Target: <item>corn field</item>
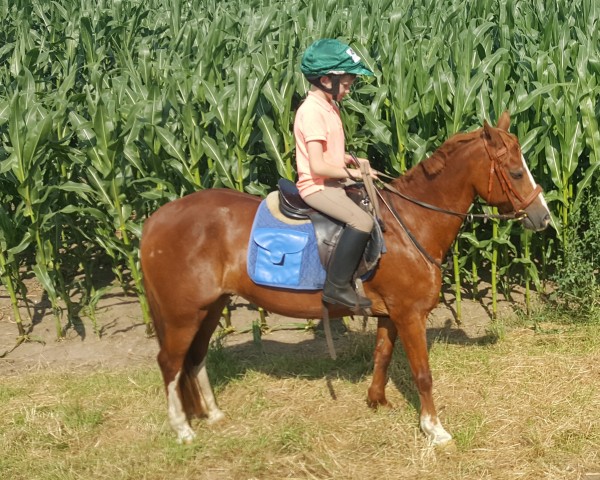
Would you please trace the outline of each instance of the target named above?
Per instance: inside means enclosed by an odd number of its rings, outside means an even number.
[[[225,187],[265,196],[280,177],[294,178],[293,114],[308,88],[297,67],[304,48],[317,38],[334,37],[350,43],[376,75],[360,81],[342,108],[349,148],[369,157],[376,168],[397,176],[430,154],[451,134],[480,127],[485,119],[493,123],[505,108],[512,112],[512,131],[517,134],[536,180],[543,186],[553,214],[553,232],[532,236],[511,223],[467,224],[455,246],[446,279],[458,294],[467,285],[475,291],[484,271],[492,275],[493,293],[516,282],[539,289],[545,278],[545,264],[563,249],[570,217],[582,193],[595,185],[600,157],[599,107],[600,87],[599,6],[596,0],[441,0],[287,0],[96,0],[0,0],[0,277],[9,294],[20,335],[25,333],[18,305],[26,304],[25,279],[34,275],[44,289],[55,316],[58,337],[78,314],[94,319],[95,306],[108,287],[106,279],[117,280],[127,292],[138,294],[145,322],[150,321],[141,283],[138,248],[143,220],[164,203],[203,188]]]

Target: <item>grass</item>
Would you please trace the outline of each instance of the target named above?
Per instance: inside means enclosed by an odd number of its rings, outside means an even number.
[[[395,409],[372,412],[366,407],[365,396],[370,380],[373,337],[352,332],[339,348],[337,362],[307,352],[280,354],[263,354],[253,347],[242,349],[223,346],[212,351],[209,363],[218,400],[228,417],[223,423],[211,426],[196,421],[197,441],[189,446],[177,445],[168,425],[161,380],[156,366],[110,371],[33,371],[4,378],[0,390],[3,407],[0,416],[0,477],[17,480],[132,479],[360,479],[373,478],[440,479],[578,479],[591,472],[600,472],[600,392],[600,334],[596,328],[560,325],[537,334],[533,329],[504,324],[502,338],[493,343],[467,345],[447,339],[433,341],[431,352],[435,397],[444,425],[455,436],[453,447],[442,449],[429,448],[417,427],[416,394],[402,354],[396,351],[387,394]]]

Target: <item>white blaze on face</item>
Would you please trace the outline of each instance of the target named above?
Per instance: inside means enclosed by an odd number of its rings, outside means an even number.
[[[532,189],[534,189],[537,185],[530,171],[523,155],[521,155],[521,158],[524,170],[527,174],[529,179],[530,180]],[[544,208],[549,211],[549,209],[544,197],[541,192],[538,195]]]

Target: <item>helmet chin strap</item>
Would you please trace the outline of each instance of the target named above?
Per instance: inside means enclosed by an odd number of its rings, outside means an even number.
[[[328,75],[331,80],[332,84],[331,88],[325,87],[321,82],[320,77],[310,78],[306,78],[309,82],[327,93],[331,94],[334,101],[338,102],[340,81],[340,75],[330,74],[332,75]]]

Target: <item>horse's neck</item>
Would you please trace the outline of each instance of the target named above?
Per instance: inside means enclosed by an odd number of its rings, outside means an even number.
[[[445,152],[444,164],[436,174],[427,173],[427,168],[431,168],[431,164],[439,160],[432,157],[424,161],[431,163],[416,166],[403,177],[396,181],[397,188],[405,194],[411,197],[441,209],[462,214],[467,213],[476,196],[473,180],[476,170],[473,165],[473,160],[479,158],[482,154],[476,142],[470,141],[458,146],[450,152]],[[436,212],[414,204],[403,202],[400,209],[408,209],[410,226],[416,236],[424,242],[433,255],[443,257],[454,241],[463,222],[463,218],[453,214]]]

